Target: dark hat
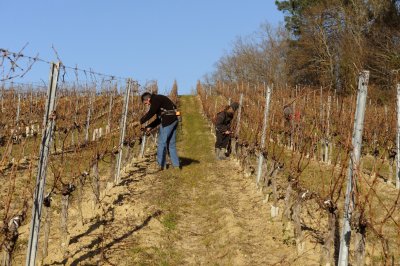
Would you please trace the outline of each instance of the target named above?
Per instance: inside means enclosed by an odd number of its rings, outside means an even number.
[[[238,111],[237,110],[239,107],[240,106],[239,103],[235,102],[233,102],[230,106],[234,111]]]
[[[149,97],[150,99],[152,94],[148,92],[144,92],[141,96],[142,103],[145,99],[146,101]]]

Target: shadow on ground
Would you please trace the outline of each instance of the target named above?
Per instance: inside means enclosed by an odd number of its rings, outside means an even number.
[[[92,258],[97,255],[103,252],[104,252],[131,235],[135,232],[138,231],[146,226],[152,219],[157,217],[161,215],[162,211],[161,210],[157,210],[143,221],[142,224],[138,225],[122,235],[113,239],[114,240],[104,246],[88,252],[77,258],[73,261],[72,261],[70,265],[81,265],[81,263],[87,259]],[[93,240],[90,244],[85,247],[86,248],[90,249],[100,244],[102,240],[101,237],[97,237],[97,238]],[[67,263],[68,259],[69,258],[65,258],[63,261],[45,265],[57,265],[61,264],[64,265]]]
[[[199,164],[200,162],[200,161],[190,158],[184,157],[180,157],[181,166],[183,167],[188,166],[192,164]]]

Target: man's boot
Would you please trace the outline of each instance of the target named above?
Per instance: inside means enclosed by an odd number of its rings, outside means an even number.
[[[216,160],[220,160],[220,153],[221,149],[219,148],[215,148],[215,150]]]
[[[219,160],[219,149],[217,148],[215,148],[215,156],[216,160]]]
[[[216,159],[219,160],[225,160],[226,158],[224,149],[218,148],[216,148]]]
[[[222,148],[222,153],[225,159],[229,159],[229,153],[227,148],[223,149]]]

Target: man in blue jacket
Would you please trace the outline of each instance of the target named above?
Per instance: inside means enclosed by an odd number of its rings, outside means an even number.
[[[158,95],[146,92],[141,95],[141,102],[150,107],[148,112],[140,119],[140,123],[143,125],[155,115],[158,117],[151,123],[145,127],[145,132],[150,132],[154,128],[161,124],[159,131],[157,154],[157,161],[161,171],[166,167],[166,161],[167,149],[169,150],[169,154],[174,168],[181,168],[178,155],[176,149],[176,133],[178,126],[178,119],[176,113],[177,109],[174,103],[167,97],[163,95]]]

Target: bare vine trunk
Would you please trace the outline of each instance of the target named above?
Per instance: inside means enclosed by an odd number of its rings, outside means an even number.
[[[93,204],[92,206],[94,211],[95,208],[99,202],[100,198],[100,191],[99,176],[98,161],[98,157],[96,156],[94,163],[92,167],[92,179],[93,197]]]
[[[85,182],[86,172],[84,172],[79,176],[78,183],[78,211],[81,225],[84,225],[84,220],[82,207],[83,197],[83,187]]]
[[[71,194],[74,191],[75,187],[71,184],[67,184],[69,185],[63,185],[62,191],[61,206],[61,249],[64,255],[64,257],[66,253],[68,248],[69,242],[68,221],[68,216],[69,198]]]
[[[115,154],[113,151],[110,156],[110,179],[109,179],[112,183],[114,180],[115,175],[115,171],[116,165],[115,167],[116,160],[118,153]]]
[[[48,253],[48,246],[50,233],[51,223],[51,209],[50,205],[48,206],[45,205],[46,208],[44,209],[46,210],[45,215],[44,234],[44,238],[42,256],[42,263],[43,265],[43,260],[47,257]]]
[[[336,237],[337,235],[337,215],[336,208],[334,209],[332,208],[328,210],[328,230],[325,236],[324,243],[322,250],[320,265],[325,266],[323,265],[328,266],[335,265],[334,253]]]
[[[67,226],[68,220],[68,210],[69,198],[69,194],[65,195],[62,195],[61,206],[61,249],[65,255],[68,245],[68,224]]]
[[[359,225],[356,231],[355,238],[355,261],[356,261],[355,265],[359,265],[361,266],[365,264],[365,257],[366,237],[366,226],[362,225]]]
[[[28,206],[27,202],[24,202],[23,209],[21,213],[21,214],[16,216],[11,219],[10,220],[2,233],[4,233],[3,251],[3,255],[2,266],[11,266],[12,264],[12,255],[15,249],[16,244],[19,237],[19,233],[18,230],[21,225],[24,221],[26,217],[26,213],[28,208]]]
[[[286,190],[284,201],[284,206],[282,221],[283,219],[283,225],[285,229],[286,230],[290,223],[289,222],[291,219],[291,206],[292,204],[291,197],[293,189],[292,188],[292,182],[289,181],[289,184]]]
[[[394,174],[393,165],[394,167],[394,159],[391,159],[390,157],[389,162],[389,175],[387,181],[388,184],[392,184],[392,182]]]
[[[128,162],[131,162],[134,156],[134,152],[135,142],[133,141],[131,141],[128,146],[129,146],[127,154],[128,157],[127,158]]]
[[[293,216],[294,228],[294,232],[296,240],[296,243],[298,255],[301,255],[304,251],[304,239],[301,224],[301,211],[302,207],[301,204],[302,202],[300,196],[299,196],[296,201],[293,207]]]
[[[271,182],[273,198],[273,202],[271,206],[271,216],[272,218],[277,217],[279,213],[278,200],[278,193],[276,177],[278,170],[275,165],[273,171],[272,169],[271,178]]]

